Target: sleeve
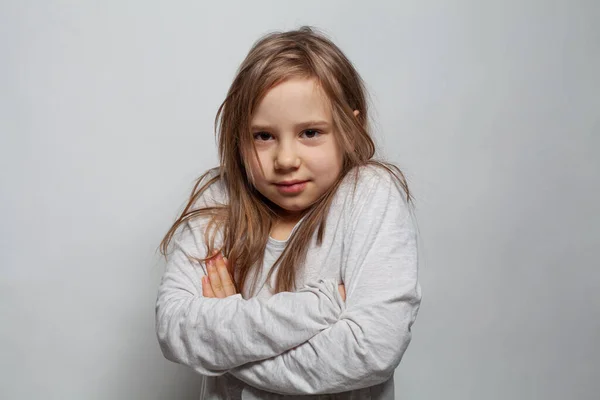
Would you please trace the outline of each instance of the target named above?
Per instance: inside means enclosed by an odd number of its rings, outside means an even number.
[[[186,365],[203,375],[220,375],[237,366],[278,355],[308,340],[337,321],[342,310],[343,302],[333,295],[337,290],[337,282],[321,280],[296,292],[282,292],[268,299],[243,299],[240,294],[222,299],[202,297],[201,277],[205,274],[201,265],[186,255],[202,255],[198,238],[193,235],[199,226],[192,226],[188,223],[183,228],[167,262],[166,269],[159,286],[155,312],[156,334],[163,354],[169,360]]]
[[[347,300],[339,320],[303,344],[276,357],[248,364],[232,369],[229,373],[250,385],[268,391],[283,394],[313,394],[336,393],[377,385],[389,379],[400,361],[411,339],[411,327],[416,318],[421,300],[421,291],[418,281],[416,232],[411,213],[404,200],[400,190],[393,181],[382,178],[372,180],[367,188],[358,187],[355,198],[360,202],[352,210],[344,241],[345,255],[345,270],[342,275],[347,291]]]

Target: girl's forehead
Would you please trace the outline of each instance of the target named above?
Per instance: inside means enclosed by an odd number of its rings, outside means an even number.
[[[284,81],[267,91],[267,92],[258,104],[252,116],[252,124],[260,125],[263,124],[273,124],[289,122],[297,123],[307,120],[331,120],[331,108],[330,101],[316,79],[296,78]]]

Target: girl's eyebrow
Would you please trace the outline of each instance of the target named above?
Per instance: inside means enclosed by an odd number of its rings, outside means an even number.
[[[329,127],[329,123],[324,120],[312,120],[314,121],[309,121],[298,123],[294,126],[296,130],[318,127],[325,128]],[[276,130],[272,126],[260,124],[254,124],[250,126],[252,131],[272,131]]]
[[[252,130],[250,131],[272,131],[272,127],[271,126],[265,125],[253,124],[250,129]]]
[[[303,129],[315,127],[320,127],[325,128],[329,126],[329,122],[322,120],[312,120],[314,121],[309,121],[297,124],[296,125],[296,129],[301,130],[299,129]]]

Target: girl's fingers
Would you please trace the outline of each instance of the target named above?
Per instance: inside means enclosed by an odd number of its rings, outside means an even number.
[[[232,279],[229,272],[228,267],[225,261],[220,254],[216,259],[216,264],[222,286],[226,296],[230,296],[236,294],[236,289]]]
[[[214,258],[208,261],[208,274],[212,290],[217,298],[223,298],[227,297],[216,266],[215,263],[216,260]]]
[[[208,276],[203,276],[202,279],[202,293],[204,297],[212,298],[216,297],[212,289]]]
[[[345,303],[346,297],[346,293],[344,284],[339,284],[338,287],[338,291],[339,291],[341,296]]]
[[[233,266],[229,263],[227,258],[225,257],[223,257],[223,261],[224,261],[227,267],[227,269],[231,277],[233,277]]]
[[[227,260],[223,258],[220,254],[216,254],[206,262],[208,276],[202,277],[203,296],[208,297],[224,298],[236,294],[236,290],[235,285],[231,276]]]

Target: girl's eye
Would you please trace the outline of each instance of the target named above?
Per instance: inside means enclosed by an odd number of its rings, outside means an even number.
[[[267,141],[271,139],[272,137],[272,135],[266,132],[259,132],[255,134],[254,135],[254,139],[258,141]]]
[[[308,138],[311,139],[316,137],[320,135],[320,132],[316,130],[310,129],[303,131],[302,134],[303,135]]]

